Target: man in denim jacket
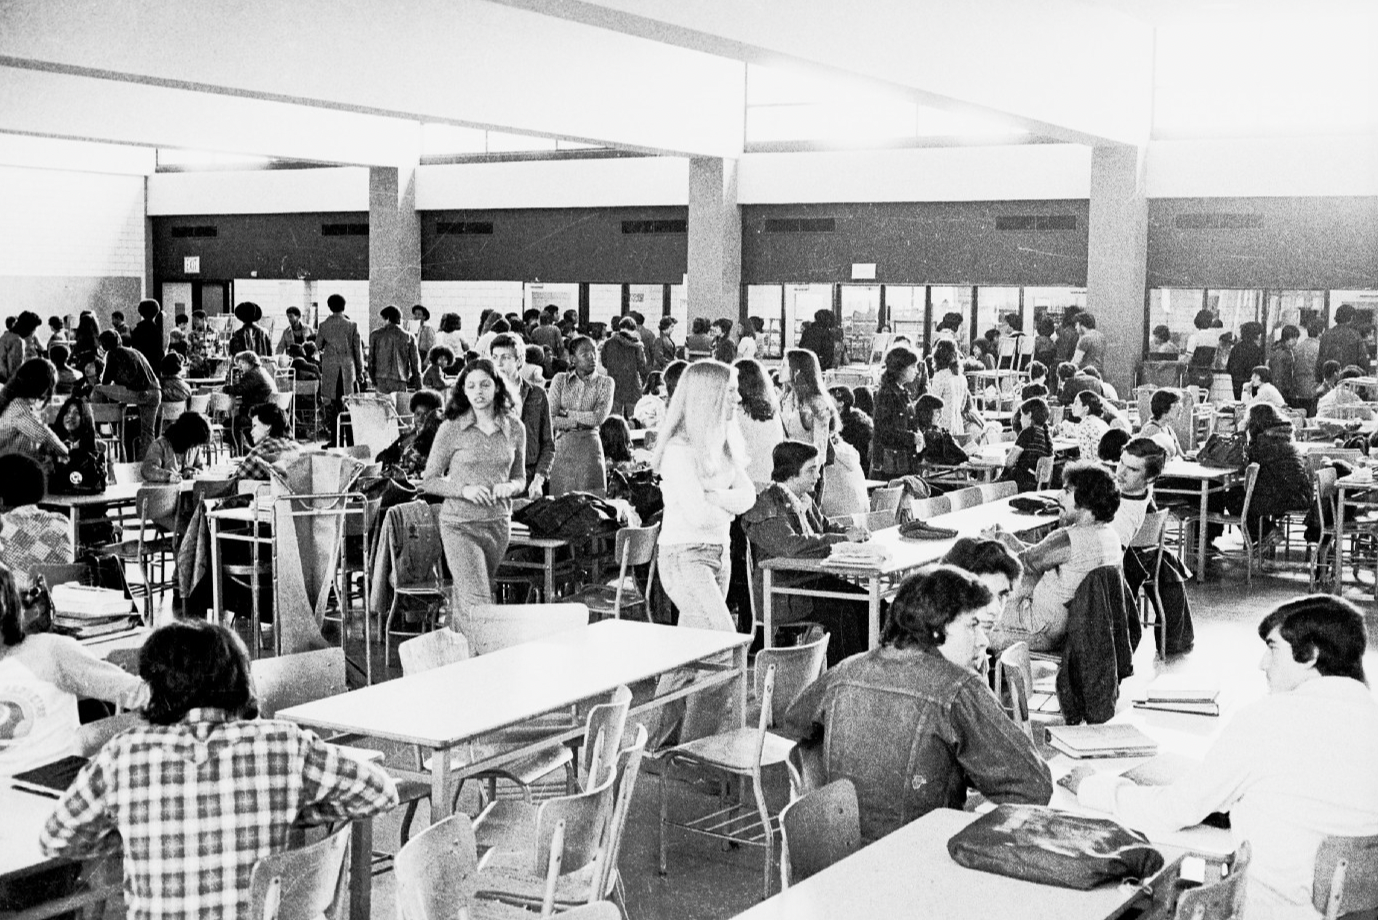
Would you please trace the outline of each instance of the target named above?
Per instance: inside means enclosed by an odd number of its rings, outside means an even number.
[[[784,733],[800,739],[821,739],[825,783],[843,777],[853,780],[858,794],[862,842],[869,843],[938,807],[963,808],[969,785],[998,803],[1046,804],[1053,793],[1049,770],[1028,739],[1001,709],[976,669],[988,645],[982,622],[994,597],[974,576],[942,564],[906,579],[893,601],[880,648],[847,660],[804,690],[786,714]]]

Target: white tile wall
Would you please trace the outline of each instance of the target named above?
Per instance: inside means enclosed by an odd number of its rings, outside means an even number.
[[[306,285],[304,281],[294,280],[235,279],[234,284],[234,298],[236,303],[247,301],[255,302],[263,309],[264,318],[261,324],[270,332],[275,347],[281,331],[286,325],[285,312],[288,306],[295,306],[303,310],[303,315],[309,317],[310,302],[306,300]]]
[[[438,326],[441,315],[448,312],[457,313],[461,319],[461,331],[467,341],[472,345],[478,334],[480,315],[484,309],[497,309],[504,313],[515,311],[521,313],[524,308],[524,286],[521,282],[444,281],[421,281],[421,302],[430,310],[433,324]]]
[[[611,327],[611,321],[620,315],[622,303],[620,284],[590,284],[589,289],[589,312],[588,321],[593,322],[605,322]]]
[[[366,344],[371,325],[369,314],[369,282],[365,280],[319,280],[312,282],[313,294],[311,299],[318,303],[318,321],[331,315],[326,303],[330,295],[338,293],[346,299],[345,316],[356,323]],[[309,315],[308,311],[304,308],[304,315]]]

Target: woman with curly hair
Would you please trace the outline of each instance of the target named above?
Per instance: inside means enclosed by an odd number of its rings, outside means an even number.
[[[786,438],[774,388],[761,364],[753,359],[739,359],[735,365],[740,412],[737,417],[747,456],[746,468],[749,476],[758,489],[771,482],[772,454],[774,447]]]

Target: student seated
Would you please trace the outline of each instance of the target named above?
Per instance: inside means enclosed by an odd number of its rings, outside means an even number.
[[[260,858],[288,849],[294,827],[372,816],[398,805],[397,787],[382,768],[354,757],[291,722],[258,719],[247,652],[239,637],[220,626],[185,619],[157,628],[140,651],[139,670],[151,693],[143,714],[148,722],[113,737],[85,766],[57,804],[40,837],[40,848],[49,858],[76,857],[118,845],[122,851],[125,895],[130,919],[243,917],[249,908],[252,869]]]
[[[428,364],[422,377],[421,383],[423,387],[440,392],[445,391],[449,386],[455,358],[454,352],[448,347],[443,345],[436,345],[430,349],[426,356]]]
[[[1372,412],[1364,402],[1363,398],[1350,386],[1339,386],[1341,380],[1358,378],[1364,375],[1360,368],[1353,365],[1340,369],[1338,362],[1328,361],[1323,365],[1324,383],[1318,400],[1317,417],[1338,417],[1338,408],[1345,405],[1344,418],[1372,419]]]
[[[1120,493],[1114,476],[1096,461],[1071,463],[1064,471],[1059,528],[1034,546],[1027,547],[1009,533],[996,527],[990,533],[1019,555],[1024,574],[1006,611],[991,634],[990,648],[998,653],[1018,641],[1028,641],[1031,651],[1053,651],[1061,647],[1066,631],[1069,603],[1089,572],[1105,566],[1121,566],[1122,547],[1113,523],[1120,506]]]
[[[321,376],[321,370],[317,355],[317,347],[314,342],[307,342],[301,345],[289,345],[287,353],[292,359],[291,364],[296,380],[301,381],[319,380]]]
[[[263,403],[252,408],[249,413],[249,427],[247,443],[252,447],[242,459],[236,473],[236,478],[268,480],[282,474],[282,461],[299,451],[299,445],[288,437],[287,421],[281,408],[274,403]]]
[[[1151,833],[1168,832],[1197,824],[1213,812],[1229,812],[1234,842],[1249,841],[1253,852],[1246,883],[1243,917],[1316,918],[1311,892],[1317,849],[1324,837],[1378,835],[1378,705],[1366,680],[1362,660],[1367,644],[1364,614],[1348,602],[1329,595],[1311,595],[1282,604],[1262,619],[1257,631],[1266,646],[1261,663],[1271,695],[1241,710],[1226,726],[1202,762],[1169,786],[1141,787],[1117,775],[1078,768],[1065,780],[1083,806],[1109,812],[1118,820]]]
[[[70,395],[80,378],[78,374],[68,363],[70,356],[70,350],[67,345],[57,344],[49,347],[48,357],[57,371],[57,379],[55,394],[63,396]]]
[[[824,558],[833,544],[866,538],[863,531],[834,524],[822,515],[812,500],[822,467],[816,446],[804,442],[786,441],[777,444],[772,451],[771,483],[760,492],[752,508],[741,519],[757,564],[774,557]],[[857,603],[787,595],[776,601],[774,622],[782,624],[806,619],[823,623],[832,635],[827,652],[830,665],[866,649],[868,638],[867,611],[864,594],[856,586],[832,575],[790,577],[790,584],[806,584],[810,589],[857,593]]]
[[[667,402],[662,371],[654,370],[648,373],[642,396],[635,405],[632,418],[644,429],[657,429],[664,417],[667,407]]]
[[[65,444],[44,421],[43,411],[54,395],[57,377],[54,366],[44,358],[31,358],[23,363],[0,390],[0,453],[19,453],[31,457],[41,464],[45,472],[52,472],[58,462],[67,460],[69,453]]]
[[[184,377],[184,362],[182,356],[175,352],[168,352],[163,358],[159,368],[159,379],[163,402],[185,402],[189,400],[192,394],[191,388]]]
[[[379,453],[375,459],[386,466],[393,466],[397,472],[409,480],[418,481],[425,468],[436,433],[443,418],[443,398],[435,391],[424,389],[412,394],[409,403],[409,409],[412,415],[412,429],[398,438],[393,444]]]
[[[1273,384],[1271,369],[1265,365],[1259,365],[1253,368],[1249,384],[1249,388],[1253,395],[1247,402],[1250,406],[1262,403],[1270,404],[1281,409],[1287,409],[1287,402],[1281,391]]]
[[[144,482],[176,483],[189,478],[193,478],[205,468],[203,448],[209,443],[211,430],[206,419],[197,412],[186,412],[173,421],[150,447],[142,462],[141,473]]]
[[[782,727],[785,734],[806,741],[822,741],[825,781],[846,777],[856,784],[862,841],[868,844],[937,808],[964,808],[969,785],[998,803],[1047,804],[1053,791],[1048,769],[1030,741],[999,706],[977,669],[985,659],[986,637],[981,618],[994,601],[991,592],[974,577],[951,566],[940,565],[906,578],[892,602],[880,648],[841,662],[804,690],[789,708]]]
[[[1035,397],[1025,401],[1018,410],[1019,434],[1005,458],[1005,469],[1000,478],[1005,481],[1014,481],[1021,492],[1034,491],[1037,487],[1037,465],[1039,460],[1053,455],[1052,440],[1048,428],[1050,412],[1047,402],[1043,398]]]
[[[1180,456],[1183,452],[1180,441],[1176,431],[1175,422],[1183,410],[1181,391],[1164,387],[1154,392],[1150,399],[1150,409],[1151,419],[1144,423],[1139,433],[1141,437],[1151,438],[1163,448],[1169,459]]]
[[[225,394],[238,397],[239,403],[233,424],[233,430],[236,440],[242,443],[244,435],[250,425],[250,410],[262,404],[275,404],[275,398],[278,391],[274,377],[262,364],[259,354],[245,350],[235,355],[234,362],[239,378],[223,387]]]

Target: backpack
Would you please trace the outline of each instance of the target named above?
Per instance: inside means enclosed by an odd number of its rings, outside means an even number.
[[[609,532],[617,527],[618,519],[617,509],[601,498],[585,492],[570,492],[557,497],[543,497],[536,499],[513,513],[513,520],[528,527],[532,536],[539,538],[574,540],[582,539],[597,533]]]
[[[53,474],[48,483],[48,491],[54,494],[100,494],[106,490],[108,481],[106,460],[104,454],[104,444],[98,443],[95,451],[75,447],[65,461],[60,461],[55,465]]]

